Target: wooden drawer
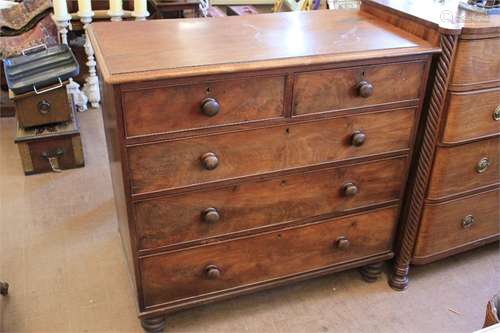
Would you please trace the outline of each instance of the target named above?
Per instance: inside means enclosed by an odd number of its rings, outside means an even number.
[[[187,139],[133,146],[128,149],[129,166],[133,193],[141,193],[264,173],[376,154],[408,149],[415,116],[413,108],[404,109],[328,119],[222,134],[206,135]],[[361,137],[357,131],[361,131],[366,137],[365,143],[358,146],[353,144],[353,136],[357,139]],[[217,157],[218,164],[214,163]]]
[[[140,268],[142,275],[143,302],[146,308],[191,297],[201,296],[233,288],[237,288],[290,276],[361,258],[391,252],[398,208],[389,208],[365,214],[272,232],[174,252],[166,254],[145,257],[140,260]],[[216,266],[220,273],[218,279],[216,270],[206,271],[210,265]]]
[[[294,89],[294,115],[299,115],[378,105],[390,103],[414,100],[419,98],[419,93],[423,78],[425,63],[420,62],[385,65],[367,66],[360,67],[300,73],[295,76]],[[374,88],[370,96],[370,84]]]
[[[497,51],[500,50],[500,38],[488,38],[490,39],[466,40],[461,40],[458,46],[452,79],[452,85],[461,86],[465,86],[473,84],[491,84],[496,82],[500,82],[500,58]]]
[[[424,263],[432,261],[433,257],[445,252],[456,250],[456,249],[487,238],[496,235],[500,234],[500,227],[499,223],[500,219],[500,190],[496,189],[483,193],[440,204],[432,205],[427,204],[424,208],[414,255],[414,261],[417,263]]]
[[[500,88],[485,90],[462,93],[451,93],[449,96],[449,103],[447,117],[442,139],[443,143],[456,143],[478,138],[500,134]]]
[[[438,147],[435,159],[429,186],[428,195],[428,199],[437,199],[482,187],[500,182],[500,176],[499,162],[500,154],[500,138],[493,138],[450,148]]]
[[[151,134],[193,129],[282,117],[284,110],[284,95],[285,79],[282,75],[273,77],[261,77],[234,79],[230,79],[222,81],[212,81],[188,85],[179,85],[150,89],[124,92],[122,98],[127,136],[130,137]],[[220,107],[213,103],[202,104],[208,98],[212,98]]]
[[[147,249],[235,233],[241,231],[327,214],[345,212],[350,210],[393,201],[399,199],[406,168],[406,156],[379,161],[342,167],[325,169],[287,176],[278,177],[258,182],[247,182],[229,187],[199,191],[193,193],[177,195],[135,203],[136,225],[139,249]]]

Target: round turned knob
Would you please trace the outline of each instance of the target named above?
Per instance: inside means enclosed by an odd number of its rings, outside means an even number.
[[[201,112],[205,115],[211,117],[216,115],[220,110],[220,105],[216,99],[212,98],[205,98],[201,103]]]
[[[345,196],[350,197],[356,195],[358,192],[358,187],[353,183],[345,183],[343,187],[343,192]]]
[[[365,80],[362,81],[358,83],[358,92],[361,97],[367,98],[371,96],[372,96],[374,89],[373,85],[369,82]]]
[[[469,228],[475,223],[475,219],[474,219],[473,215],[466,215],[462,220],[462,226],[464,229],[468,229]]]
[[[211,280],[214,280],[220,278],[221,274],[221,272],[219,268],[217,266],[213,265],[208,265],[205,269],[205,273],[207,278]]]
[[[499,121],[500,119],[500,105],[498,105],[493,113],[493,118],[495,121]]]
[[[477,173],[483,173],[487,171],[487,170],[491,164],[490,160],[486,157],[484,157],[477,163],[476,168]]]
[[[216,168],[217,168],[218,164],[219,164],[219,160],[215,153],[209,152],[210,153],[206,153],[201,156],[201,161],[204,168],[208,170],[212,170]]]
[[[44,100],[43,100],[39,102],[37,106],[39,114],[45,115],[49,113],[51,109],[51,105],[48,101]]]
[[[345,236],[341,236],[336,240],[335,245],[338,249],[344,250],[348,249],[350,245],[350,241]]]
[[[205,222],[210,223],[214,223],[219,221],[220,219],[220,215],[217,209],[216,208],[210,207],[211,208],[206,208],[202,213],[202,220]]]
[[[355,131],[351,137],[351,144],[356,147],[362,146],[366,140],[366,134],[360,131]]]

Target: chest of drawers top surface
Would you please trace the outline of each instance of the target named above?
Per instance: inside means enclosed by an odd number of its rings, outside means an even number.
[[[266,14],[212,19],[160,20],[140,22],[96,23],[91,26],[89,31],[104,80],[110,84],[139,81],[250,70],[288,67],[377,58],[440,51],[426,42],[369,15],[354,11],[316,11],[318,12]]]

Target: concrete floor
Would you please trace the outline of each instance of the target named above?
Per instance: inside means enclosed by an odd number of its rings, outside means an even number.
[[[127,273],[118,233],[100,113],[92,111],[80,115],[87,164],[85,168],[66,171],[60,174],[48,174],[24,177],[16,147],[13,143],[16,122],[12,119],[0,119],[0,279],[11,283],[11,296],[0,298],[0,332],[141,332],[136,315],[134,292]],[[411,286],[407,291],[398,293],[388,288],[386,275],[378,282],[371,284],[362,282],[356,271],[349,271],[179,313],[169,318],[169,332],[369,332],[469,332],[482,327],[486,302],[500,289],[500,266],[498,243],[492,245],[422,267],[414,268],[411,273]]]

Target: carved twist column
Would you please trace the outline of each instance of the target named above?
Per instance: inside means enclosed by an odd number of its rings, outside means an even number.
[[[440,41],[442,52],[436,69],[435,80],[429,106],[428,114],[425,126],[425,130],[417,166],[414,183],[409,200],[410,204],[405,221],[400,230],[399,249],[396,254],[394,271],[389,283],[391,287],[397,290],[403,290],[407,288],[408,284],[408,275],[409,267],[413,252],[429,180],[431,169],[439,134],[440,123],[444,109],[452,68],[455,53],[458,42],[458,35],[447,35],[443,34]]]

